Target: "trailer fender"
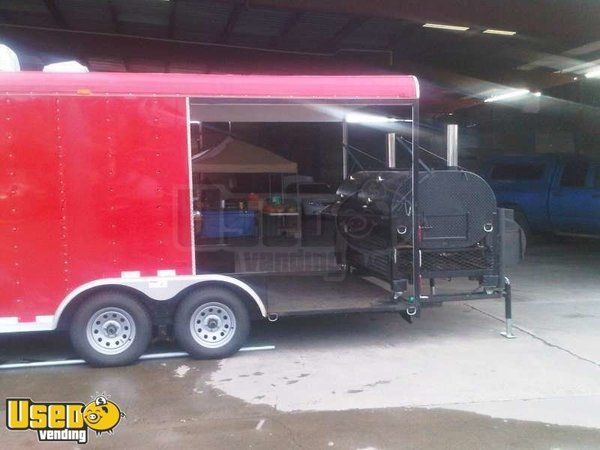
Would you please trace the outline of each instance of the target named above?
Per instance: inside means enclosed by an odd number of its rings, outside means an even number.
[[[267,316],[267,311],[264,303],[255,290],[246,283],[231,276],[213,274],[182,276],[171,275],[173,271],[159,271],[156,277],[142,277],[136,272],[123,272],[121,278],[108,278],[95,280],[82,285],[69,293],[60,304],[54,316],[52,330],[57,328],[62,314],[70,303],[80,295],[93,288],[104,286],[121,286],[133,289],[143,294],[152,300],[161,301],[172,299],[185,289],[204,283],[215,282],[238,287],[247,293],[254,300],[263,318]]]

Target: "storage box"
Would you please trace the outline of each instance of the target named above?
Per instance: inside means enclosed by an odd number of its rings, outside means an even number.
[[[207,238],[230,237],[246,237],[255,235],[255,211],[205,211],[201,211],[202,220],[200,236]]]

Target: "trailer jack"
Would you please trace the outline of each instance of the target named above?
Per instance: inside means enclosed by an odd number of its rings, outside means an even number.
[[[513,339],[517,337],[513,333],[512,307],[512,297],[510,280],[507,278],[505,278],[505,288],[504,292],[505,306],[505,331],[501,332],[501,335],[508,339]]]

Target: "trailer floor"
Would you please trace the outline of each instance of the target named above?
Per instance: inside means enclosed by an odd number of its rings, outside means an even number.
[[[269,302],[268,306],[269,312],[274,313],[280,316],[305,314],[309,315],[322,314],[332,310],[338,314],[342,311],[349,311],[362,312],[376,309],[383,310],[396,307],[401,309],[402,305],[391,302],[391,294],[385,283],[372,277],[361,277],[339,272],[333,272],[327,277],[320,275],[296,275],[292,276],[284,274],[268,277]]]
[[[0,391],[3,397],[27,396],[37,400],[86,400],[97,392],[108,392],[128,415],[112,435],[90,436],[92,446],[106,448],[117,446],[179,448],[195,447],[230,448],[372,448],[485,449],[526,448],[600,448],[600,254],[599,241],[572,241],[564,243],[543,244],[531,248],[526,262],[512,274],[517,340],[507,340],[499,336],[503,306],[501,301],[462,302],[424,310],[422,318],[410,326],[395,314],[375,314],[281,319],[278,323],[256,323],[250,345],[275,344],[276,350],[242,353],[222,361],[195,361],[186,359],[144,362],[130,367],[97,370],[81,366],[0,372]],[[7,361],[68,357],[70,352],[61,336],[0,337],[0,359]],[[33,445],[37,437],[31,432],[9,432],[0,427],[0,438],[6,449]],[[5,421],[4,401],[0,406],[0,423]]]

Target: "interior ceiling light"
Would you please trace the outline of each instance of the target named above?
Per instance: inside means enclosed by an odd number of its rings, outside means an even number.
[[[516,89],[506,93],[493,96],[485,99],[484,102],[492,102],[516,98],[524,96],[530,94],[530,91],[526,89]]]
[[[442,24],[430,23],[425,23],[422,27],[429,28],[440,29],[444,30],[457,31],[465,31],[469,30],[469,27]]]
[[[513,31],[494,29],[487,29],[482,32],[486,34],[491,34],[509,36],[513,36],[518,33],[515,32],[517,31]]]
[[[597,60],[582,63],[566,68],[559,70],[558,73],[585,73],[585,71],[592,71],[599,70],[598,64],[600,60],[596,59]]]
[[[413,122],[409,119],[401,119],[393,117],[380,116],[376,115],[361,113],[350,113],[346,115],[345,120],[348,123],[382,123],[405,122]]]
[[[599,78],[600,76],[600,68],[596,68],[586,73],[585,76],[587,78]]]
[[[538,91],[539,92],[534,92],[533,95],[537,97],[539,97],[543,94],[542,93]]]

